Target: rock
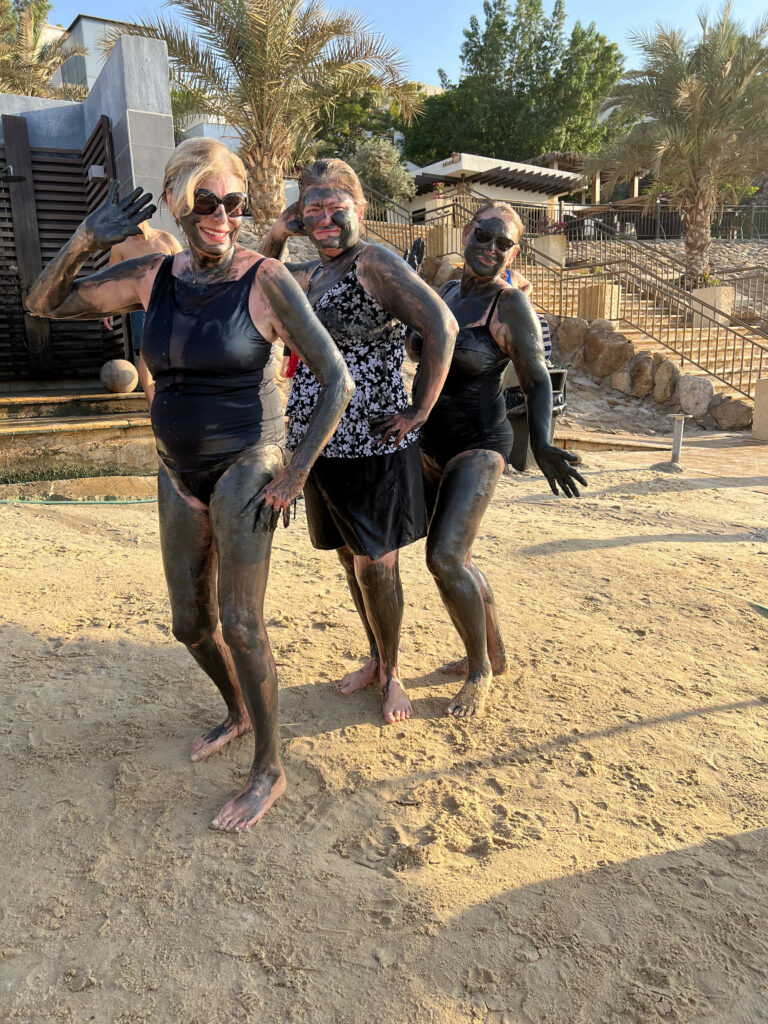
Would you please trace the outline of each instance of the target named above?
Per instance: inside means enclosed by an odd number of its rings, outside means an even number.
[[[628,369],[624,368],[612,374],[609,379],[610,387],[625,394],[631,394],[631,389],[630,374]]]
[[[611,332],[615,332],[616,328],[615,324],[611,321],[603,318],[595,318],[590,322],[589,327],[599,330],[605,330]]]
[[[433,284],[435,276],[442,263],[440,258],[433,256],[427,256],[424,260],[421,267],[420,273],[423,279],[429,284]]]
[[[570,317],[566,317],[561,320],[557,328],[557,341],[561,351],[571,354],[584,345],[585,336],[589,326],[586,321],[578,318]]]
[[[558,316],[553,314],[545,313],[544,316],[549,325],[550,329],[553,334],[557,331],[561,322],[562,318]]]
[[[104,363],[100,372],[100,381],[105,390],[113,393],[126,394],[132,392],[138,384],[138,373],[136,367],[130,362],[124,359],[113,359]]]
[[[719,427],[725,430],[738,430],[745,429],[751,426],[753,417],[753,405],[746,400],[729,396],[715,395],[710,404],[709,411]]]
[[[635,355],[629,364],[630,394],[634,397],[641,398],[646,397],[652,393],[654,386],[653,376],[655,368],[653,358],[649,353],[642,352]]]
[[[580,348],[571,356],[571,365],[576,371],[585,367],[585,356],[584,349]]]
[[[450,258],[444,257],[433,278],[432,284],[434,288],[439,288],[445,283],[450,280],[460,278],[462,273],[461,267],[456,267]]]
[[[712,383],[709,379],[691,374],[682,374],[679,380],[678,387],[679,401],[683,412],[691,416],[699,423],[703,423],[707,415],[708,409],[714,395],[714,388]]]
[[[680,371],[673,361],[664,358],[657,368],[654,379],[653,398],[659,405],[672,400],[675,394],[680,376]]]
[[[599,381],[611,375],[627,364],[634,354],[634,349],[630,341],[623,335],[612,330],[610,331],[601,326],[595,328],[591,324],[585,335],[584,354],[588,373],[595,380]]]

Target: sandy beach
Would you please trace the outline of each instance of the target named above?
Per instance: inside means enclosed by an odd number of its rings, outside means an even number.
[[[337,683],[364,655],[362,634],[334,557],[311,550],[303,517],[276,535],[266,616],[280,674],[281,738],[288,793],[250,833],[235,837],[210,831],[207,824],[244,779],[252,754],[247,737],[201,765],[187,759],[192,735],[221,719],[220,698],[170,632],[155,505],[0,506],[0,573],[3,827],[0,926],[0,1020],[28,1024],[203,1024],[256,1021],[278,1024],[652,1024],[743,1024],[768,1021],[768,716],[765,607],[768,603],[768,467],[671,476],[649,468],[659,454],[589,452],[583,457],[590,486],[580,502],[552,499],[541,476],[503,477],[477,543],[476,558],[495,588],[512,668],[495,685],[486,718],[460,724],[442,713],[460,683],[434,670],[461,650],[424,565],[423,541],[402,552],[406,608],[401,665],[416,711],[408,725],[383,727],[376,693],[341,697]]]

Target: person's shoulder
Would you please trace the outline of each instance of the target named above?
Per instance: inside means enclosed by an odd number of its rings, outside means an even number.
[[[500,314],[507,313],[513,314],[530,308],[530,300],[520,288],[504,284],[503,283],[497,306],[497,309]]]
[[[384,245],[376,243],[363,243],[357,262],[357,267],[364,270],[379,267],[407,267],[411,272],[415,273],[409,265],[404,261],[400,255]]]
[[[183,247],[177,238],[169,232],[163,231],[159,231],[159,241],[163,247],[167,255],[174,255],[183,251]]]

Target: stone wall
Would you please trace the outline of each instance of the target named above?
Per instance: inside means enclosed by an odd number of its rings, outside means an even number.
[[[590,322],[577,318],[548,317],[553,339],[553,361],[586,372],[595,382],[633,397],[651,400],[671,412],[682,412],[693,417],[700,426],[730,430],[749,428],[752,421],[753,405],[749,400],[715,393],[711,378],[681,371],[679,357],[640,351],[607,320],[597,319]]]

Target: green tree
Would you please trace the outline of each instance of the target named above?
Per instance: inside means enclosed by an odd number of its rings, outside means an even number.
[[[406,117],[415,109],[402,80],[403,60],[398,50],[370,28],[360,12],[328,10],[321,0],[169,0],[168,5],[185,20],[181,21],[155,16],[130,29],[130,33],[164,39],[168,47],[172,87],[185,97],[186,111],[224,119],[241,139],[240,153],[248,172],[252,211],[258,224],[273,221],[284,204],[283,173],[314,143],[323,114],[344,98],[363,96],[377,88],[403,101]]]
[[[11,3],[7,0],[0,0],[0,93],[52,98],[84,99],[86,92],[84,88],[70,85],[59,87],[53,86],[50,80],[54,74],[70,56],[85,54],[85,49],[69,45],[65,48],[68,37],[65,33],[51,41],[43,42],[45,21],[49,8],[47,3]]]
[[[615,120],[596,121],[596,104],[608,95],[622,73],[623,59],[616,45],[611,43],[591,24],[586,27],[577,21],[568,37],[564,31],[566,13],[563,0],[555,0],[551,15],[546,16],[542,0],[517,0],[513,10],[507,0],[484,0],[484,25],[472,16],[461,47],[462,78],[456,85],[439,72],[445,92],[427,100],[423,118],[405,130],[405,156],[421,164],[432,162],[453,151],[466,151],[501,159],[522,160],[556,148],[589,152],[602,145],[615,130]]]
[[[669,196],[685,223],[687,272],[693,280],[699,280],[707,270],[712,218],[719,200],[737,200],[750,191],[753,181],[768,165],[768,14],[748,32],[731,17],[731,6],[727,3],[712,23],[704,12],[699,16],[700,36],[691,41],[681,32],[658,25],[651,32],[636,32],[632,40],[643,56],[642,68],[627,73],[604,105],[605,110],[618,111],[635,123],[631,131],[603,150],[592,166],[609,169],[609,184],[631,178],[641,168],[650,169],[653,178],[648,194],[649,205],[662,195]]]
[[[416,186],[410,173],[402,162],[398,149],[389,141],[379,138],[372,138],[360,143],[348,161],[364,183],[379,192],[396,201],[408,200],[416,194]]]

